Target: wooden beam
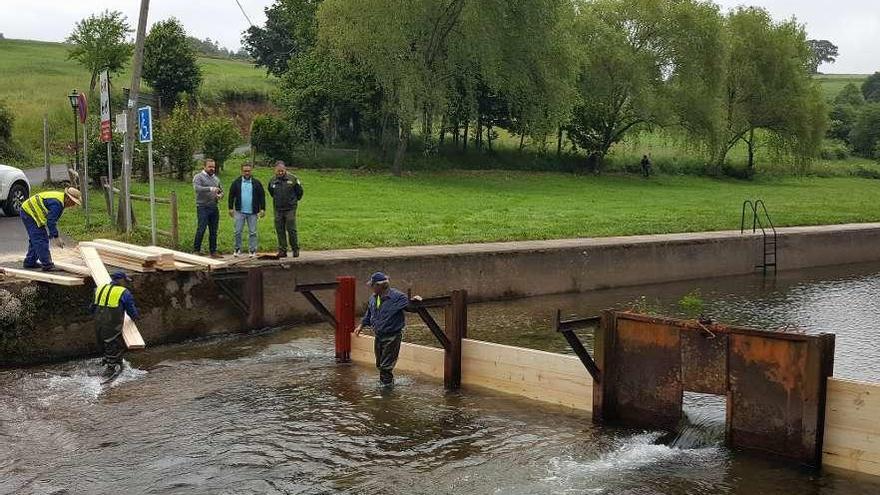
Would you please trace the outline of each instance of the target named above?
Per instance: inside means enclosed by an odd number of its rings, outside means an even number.
[[[173,255],[165,253],[156,253],[146,249],[146,246],[142,246],[109,239],[95,239],[93,242],[122,249],[126,249],[135,252],[148,256],[159,256],[159,259],[155,263],[155,267],[170,270],[175,269],[175,260]]]
[[[141,273],[155,272],[156,268],[152,262],[145,263],[130,259],[116,256],[105,253],[101,257],[102,261],[107,265],[125,269]]]
[[[16,278],[21,279],[41,282],[65,286],[73,286],[84,285],[84,279],[80,277],[73,277],[66,275],[60,275],[49,272],[27,270],[23,269],[5,268],[0,268],[5,275]]]
[[[827,382],[826,418],[823,451],[823,465],[880,476],[880,424],[877,420],[880,416],[880,383],[868,383],[831,378]]]
[[[210,258],[191,254],[173,250],[157,246],[147,246],[142,249],[148,252],[159,254],[172,254],[175,260],[186,263],[204,266],[212,270],[225,267],[229,264],[224,261],[217,260]]]
[[[58,261],[54,261],[55,266],[67,272],[86,277],[91,277],[91,272],[87,266],[77,264]]]
[[[110,283],[110,276],[97,250],[91,247],[80,244],[79,249],[84,261],[91,271],[94,282],[98,286]],[[128,349],[143,349],[145,345],[144,341],[135,323],[126,313],[124,317],[122,336]]]
[[[93,248],[101,253],[105,253],[116,256],[145,262],[147,261],[158,262],[161,258],[159,254],[142,251],[114,245],[106,244],[102,242],[81,242],[80,246]]]

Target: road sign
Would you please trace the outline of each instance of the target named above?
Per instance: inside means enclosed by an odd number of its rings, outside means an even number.
[[[88,109],[87,100],[85,94],[81,92],[77,94],[78,105],[77,106],[77,111],[80,123],[85,124],[87,119],[88,113]]]
[[[152,119],[152,114],[151,107],[147,106],[138,109],[138,124],[139,130],[138,134],[140,143],[147,143],[152,142],[153,138]]]
[[[109,93],[109,79],[107,70],[100,73],[100,95],[101,117],[101,123],[100,130],[101,130],[100,141],[106,143],[112,141],[111,124],[111,115]]]
[[[124,111],[120,113],[116,114],[115,121],[115,132],[123,134],[127,132],[127,115]]]

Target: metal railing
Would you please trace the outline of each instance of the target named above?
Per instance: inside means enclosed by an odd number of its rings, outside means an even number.
[[[757,198],[755,201],[749,200],[745,200],[742,207],[741,224],[741,234],[746,232],[746,214],[748,209],[752,214],[752,233],[756,233],[759,228],[762,233],[762,244],[763,248],[762,257],[762,263],[756,266],[756,268],[761,268],[766,275],[768,267],[772,267],[775,273],[777,268],[778,252],[778,235],[767,208],[763,200]]]

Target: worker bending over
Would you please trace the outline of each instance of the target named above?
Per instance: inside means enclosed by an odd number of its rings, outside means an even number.
[[[390,287],[390,280],[383,272],[376,272],[371,277],[368,283],[373,293],[369,300],[367,310],[360,325],[356,328],[356,335],[360,334],[364,327],[372,327],[375,336],[374,343],[374,350],[377,367],[380,373],[380,382],[387,386],[393,384],[393,370],[398,358],[402,337],[406,322],[404,313],[410,302],[409,298],[399,290]],[[415,296],[412,300],[421,300],[420,296]]]
[[[118,375],[122,370],[122,355],[126,348],[122,333],[125,314],[134,320],[139,319],[139,313],[136,307],[134,298],[130,291],[125,287],[125,283],[132,280],[122,271],[111,274],[111,283],[96,287],[94,301],[91,307],[92,311],[95,316],[95,326],[98,345],[103,349],[102,365],[106,366],[106,376],[111,379]]]
[[[50,254],[49,245],[50,239],[59,249],[64,247],[57,228],[57,223],[66,208],[81,205],[81,194],[78,189],[70,187],[63,191],[49,191],[35,194],[23,202],[21,207],[20,216],[28,234],[29,242],[28,250],[23,264],[25,269],[31,269],[40,267],[45,271],[54,271],[55,267]]]

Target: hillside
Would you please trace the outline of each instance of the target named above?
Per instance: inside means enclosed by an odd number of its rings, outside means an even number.
[[[72,140],[72,111],[65,96],[74,88],[88,90],[90,74],[76,62],[67,58],[67,44],[24,40],[0,40],[0,98],[11,107],[16,118],[13,136],[27,153],[31,153],[31,159],[42,163],[42,116],[48,114],[53,153],[63,154],[64,142]],[[222,94],[227,91],[258,93],[266,95],[275,88],[275,80],[266,76],[265,71],[245,62],[201,57],[199,62],[205,76],[199,97],[213,103],[219,101]],[[130,72],[126,71],[113,78],[114,94],[121,93],[121,88],[130,85]],[[97,111],[96,102],[90,102],[90,107]]]

